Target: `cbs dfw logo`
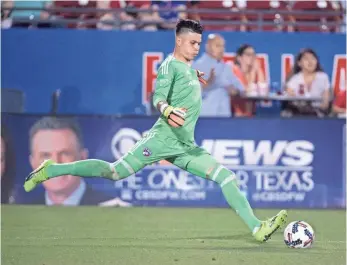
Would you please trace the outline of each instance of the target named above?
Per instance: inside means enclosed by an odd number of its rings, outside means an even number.
[[[113,154],[116,159],[118,159],[128,152],[136,143],[139,140],[146,134],[146,130],[142,135],[137,130],[130,128],[121,128],[113,137],[111,143],[111,149]]]

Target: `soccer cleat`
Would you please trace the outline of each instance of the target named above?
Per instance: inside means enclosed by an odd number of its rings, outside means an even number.
[[[45,160],[39,167],[29,174],[29,176],[25,179],[24,188],[26,192],[30,192],[32,190],[39,184],[43,182],[48,179],[48,176],[46,172],[46,168],[50,165],[54,163],[52,160]]]
[[[254,234],[255,239],[258,241],[264,242],[271,238],[271,235],[274,233],[286,223],[287,219],[287,211],[285,210],[281,210],[278,214],[271,218],[265,221],[263,221],[259,229]]]

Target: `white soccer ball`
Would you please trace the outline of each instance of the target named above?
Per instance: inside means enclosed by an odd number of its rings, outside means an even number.
[[[311,247],[315,239],[315,234],[313,229],[307,222],[301,221],[295,221],[288,224],[284,231],[284,241],[287,246],[291,248],[307,248]]]

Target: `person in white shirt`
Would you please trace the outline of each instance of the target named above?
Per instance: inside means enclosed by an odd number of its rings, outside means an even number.
[[[328,75],[323,70],[320,64],[317,54],[311,49],[304,49],[297,55],[292,73],[285,85],[285,91],[290,96],[310,98],[318,98],[321,100],[309,102],[299,101],[288,104],[290,110],[292,110],[293,114],[314,115],[320,112],[325,112],[328,110],[330,101],[330,93],[331,87]]]

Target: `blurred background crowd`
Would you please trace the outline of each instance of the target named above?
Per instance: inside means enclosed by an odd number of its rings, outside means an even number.
[[[128,1],[124,0],[98,1],[81,0],[77,1],[11,1],[2,1],[2,19],[9,21],[2,26],[5,27],[63,27],[83,29],[88,28],[95,28],[105,30],[119,29],[124,30],[134,30],[138,29],[151,31],[173,29],[179,18],[188,18],[205,22],[205,30],[250,31],[262,30],[267,31],[283,31],[287,32],[306,31],[335,32],[345,32],[343,23],[346,1],[325,0],[303,1],[289,0],[285,1],[273,0],[267,1],[227,0],[205,1]],[[79,20],[74,23],[70,20]]]
[[[257,107],[279,105],[279,110],[282,116],[304,115],[317,116],[344,116],[346,105],[345,74],[339,74],[338,82],[332,83],[335,77],[331,75],[320,61],[320,55],[309,45],[303,45],[301,50],[295,54],[295,58],[286,69],[285,80],[271,82],[266,69],[268,63],[257,56],[256,44],[246,43],[231,51],[222,35],[213,33],[220,32],[318,32],[324,34],[337,34],[345,32],[345,1],[322,0],[310,1],[249,1],[245,0],[197,1],[127,1],[123,0],[107,1],[95,1],[82,0],[78,1],[2,1],[2,29],[16,28],[37,29],[55,28],[134,31],[167,31],[173,29],[178,19],[189,18],[201,21],[209,33],[205,54],[214,60],[203,63],[208,71],[205,76],[208,80],[208,85],[203,88],[204,105],[202,116],[226,116],[251,117],[255,115]],[[229,65],[232,72],[227,89],[220,85],[222,67],[214,64],[222,59]],[[270,92],[293,97],[286,101],[271,97],[265,98]],[[225,60],[225,52],[233,52],[233,59]],[[297,101],[293,99],[298,96],[306,100]],[[152,108],[147,114],[156,111]]]

